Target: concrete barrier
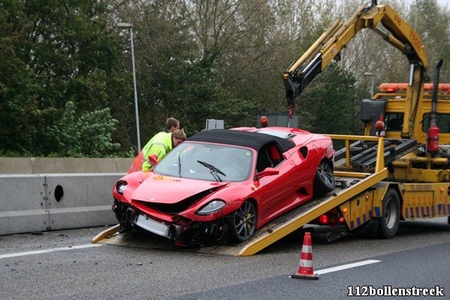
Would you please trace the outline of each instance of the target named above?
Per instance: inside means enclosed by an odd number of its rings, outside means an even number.
[[[107,225],[118,223],[111,209],[113,203],[112,188],[114,184],[123,174],[114,174],[72,174],[60,175],[54,174],[46,176],[47,190],[47,206],[49,213],[49,222],[51,229],[63,229]]]
[[[108,225],[117,223],[114,214],[110,208],[113,203],[112,188],[115,181],[124,175],[133,162],[133,158],[24,158],[0,157],[0,175],[0,195],[0,235],[87,227]]]
[[[44,176],[30,175],[15,176],[9,175],[0,175],[0,203],[1,207],[0,214],[0,234],[4,234],[19,233],[35,231],[43,231],[49,229],[49,217],[44,198],[45,196],[45,180]]]
[[[33,158],[0,157],[0,174],[32,174],[77,173],[126,173],[133,162],[134,158],[39,158]]]
[[[2,208],[0,212],[0,235],[41,231],[109,225],[118,223],[111,209],[113,200],[111,191],[114,183],[125,174],[115,173],[93,173],[91,174],[57,174],[35,175],[0,175],[0,204]]]

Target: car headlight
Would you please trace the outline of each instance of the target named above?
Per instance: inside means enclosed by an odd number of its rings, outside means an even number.
[[[199,215],[207,215],[215,212],[219,210],[224,207],[226,203],[222,200],[219,200],[217,199],[210,202],[206,205],[199,209],[196,213]]]
[[[116,186],[116,188],[117,192],[121,195],[123,195],[123,194],[127,187],[127,182],[125,181],[119,181]]]

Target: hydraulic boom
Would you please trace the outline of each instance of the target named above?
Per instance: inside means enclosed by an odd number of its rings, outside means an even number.
[[[327,68],[333,60],[339,60],[342,50],[362,29],[369,28],[375,31],[386,41],[404,54],[410,63],[410,78],[408,92],[409,100],[406,109],[402,137],[407,138],[411,137],[410,122],[414,120],[415,108],[421,96],[426,71],[428,67],[428,61],[425,48],[420,37],[412,27],[406,22],[388,5],[377,5],[377,1],[373,0],[371,4],[361,6],[345,24],[340,20],[335,21],[331,27],[321,35],[317,41],[285,72],[283,77],[286,91],[286,99],[292,110],[296,98],[317,75]],[[380,28],[382,24],[384,29]]]

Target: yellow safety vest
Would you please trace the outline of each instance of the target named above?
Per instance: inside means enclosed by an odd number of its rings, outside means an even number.
[[[142,167],[142,171],[147,171],[152,170],[154,166],[151,162],[149,158],[150,155],[156,155],[158,163],[168,152],[172,151],[173,146],[172,141],[172,133],[160,132],[151,138],[150,141],[146,144],[142,150],[142,160],[143,162]]]

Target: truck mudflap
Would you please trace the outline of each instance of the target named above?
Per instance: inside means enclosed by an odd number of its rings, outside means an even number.
[[[329,244],[340,238],[341,238],[347,235],[348,231],[347,228],[338,227],[328,232],[323,233],[319,233],[319,242],[323,244]]]

